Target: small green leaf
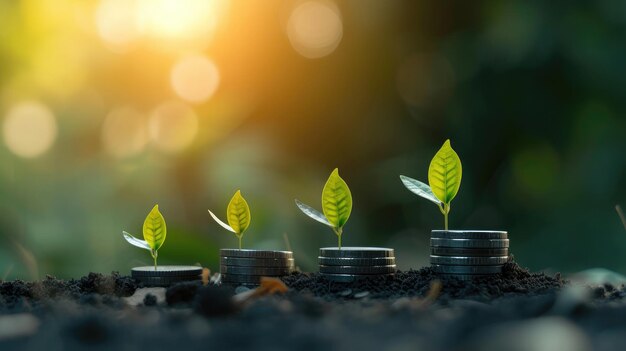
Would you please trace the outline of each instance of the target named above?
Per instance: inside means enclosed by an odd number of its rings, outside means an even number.
[[[127,242],[134,246],[145,249],[150,251],[151,249],[150,245],[145,241],[137,238],[125,231],[123,231],[123,236]]]
[[[250,225],[251,217],[250,210],[248,205],[246,201],[242,196],[239,189],[232,198],[228,206],[227,211],[227,219],[229,226],[233,229],[236,234],[240,235],[244,233]]]
[[[448,139],[444,144],[431,161],[428,174],[430,187],[434,195],[445,205],[449,205],[457,194],[460,187],[462,175],[462,167],[460,159],[457,154],[452,148]]]
[[[298,208],[305,214],[311,218],[317,221],[330,227],[334,227],[333,226],[322,213],[296,199],[295,202]]]
[[[402,175],[400,175],[401,180],[407,189],[416,194],[440,206],[440,201],[433,193],[430,187],[426,184],[415,179]]]
[[[143,235],[145,240],[154,253],[153,255],[156,255],[156,253],[163,244],[166,238],[166,224],[164,218],[160,212],[159,213],[158,205],[155,205],[146,218],[143,225]]]
[[[228,224],[225,223],[216,216],[211,210],[208,211],[212,218],[221,226],[227,230],[233,233],[235,233],[235,230],[231,228]]]
[[[328,221],[334,227],[338,229],[343,227],[349,218],[352,208],[352,200],[351,193],[348,186],[344,180],[339,176],[338,169],[334,169],[327,181],[323,189],[322,196],[322,206],[324,215]]]

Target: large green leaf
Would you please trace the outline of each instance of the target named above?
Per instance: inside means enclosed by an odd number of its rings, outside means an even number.
[[[235,232],[235,233],[240,235],[243,234],[250,224],[251,218],[250,210],[248,205],[246,201],[242,196],[239,189],[232,198],[228,206],[227,211],[227,220],[229,225]]]
[[[447,205],[454,199],[460,187],[462,175],[462,167],[460,159],[457,154],[452,148],[448,139],[444,144],[431,161],[428,174],[429,183],[433,193],[441,202]]]
[[[143,225],[143,233],[144,239],[153,251],[156,252],[163,244],[166,238],[166,224],[164,218],[160,212],[159,213],[158,205],[155,205],[146,218]]]
[[[330,223],[336,228],[342,228],[349,218],[352,208],[352,198],[351,193],[345,181],[339,176],[338,169],[334,169],[327,181],[322,192],[322,207],[324,215],[328,221]]]
[[[438,205],[442,202],[432,193],[431,187],[426,184],[415,179],[402,175],[400,175],[401,180],[407,189],[416,194],[428,200],[433,202]]]

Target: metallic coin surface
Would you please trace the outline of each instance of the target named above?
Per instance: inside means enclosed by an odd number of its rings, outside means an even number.
[[[254,267],[236,266],[232,266],[220,265],[220,273],[231,274],[247,275],[270,276],[280,276],[287,275],[294,271],[292,267]]]
[[[505,231],[471,231],[441,230],[431,230],[431,238],[456,239],[508,239],[508,233]]]
[[[336,257],[323,257],[321,256],[317,258],[320,265],[333,266],[378,266],[391,265],[395,264],[395,257],[366,258],[358,258]]]
[[[319,256],[324,257],[331,257],[335,258],[339,257],[350,258],[370,258],[391,257],[395,257],[394,250],[390,248],[370,247],[343,247],[340,249],[336,247],[328,247],[324,248],[320,248],[320,252]]]
[[[131,276],[134,277],[146,276],[149,277],[165,277],[188,276],[199,276],[202,272],[203,267],[193,266],[157,266],[156,271],[154,266],[144,266],[140,267],[135,267],[131,269]]]
[[[320,273],[343,274],[364,274],[368,275],[375,274],[386,274],[395,273],[396,269],[396,265],[376,266],[330,266],[320,265],[319,268]]]
[[[235,249],[220,249],[220,257],[229,257],[252,258],[293,258],[293,252],[289,251],[267,250]]]
[[[431,267],[435,273],[454,274],[496,274],[502,272],[502,265],[482,266],[468,266],[444,265],[432,264]]]
[[[508,256],[490,257],[475,257],[453,256],[442,256],[430,255],[430,261],[432,264],[453,265],[500,265],[508,262]]]
[[[294,258],[252,258],[230,257],[221,257],[219,262],[223,265],[235,266],[258,267],[294,267]]]
[[[195,277],[154,277],[146,276],[134,277],[146,286],[166,287],[176,283],[191,281],[201,282],[201,276],[199,275]]]
[[[496,248],[492,249],[474,248],[458,248],[436,247],[431,247],[431,254],[441,256],[467,256],[471,257],[482,256],[488,257],[503,256],[509,256],[509,248]]]
[[[509,239],[447,239],[431,238],[431,247],[446,247],[469,248],[509,248]]]
[[[363,279],[369,279],[383,277],[392,277],[394,274],[379,274],[375,275],[355,274],[340,274],[320,273],[320,276],[328,280],[336,282],[348,283]]]

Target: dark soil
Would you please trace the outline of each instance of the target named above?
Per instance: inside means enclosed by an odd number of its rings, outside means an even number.
[[[398,273],[392,278],[384,278],[345,284],[328,282],[315,274],[297,273],[283,279],[290,289],[286,295],[262,297],[243,304],[233,302],[235,288],[183,283],[168,288],[159,300],[153,291],[142,297],[138,306],[131,306],[126,299],[142,286],[128,276],[91,274],[78,280],[63,281],[50,277],[38,282],[15,281],[0,283],[0,350],[223,350],[462,350],[620,350],[626,345],[626,291],[623,286],[573,287],[559,277],[529,272],[510,262],[502,275],[466,282],[451,278],[440,279],[428,268]],[[436,280],[441,283],[440,294],[433,295],[431,288]]]

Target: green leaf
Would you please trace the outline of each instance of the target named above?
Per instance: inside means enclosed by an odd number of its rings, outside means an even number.
[[[322,213],[296,199],[295,202],[298,208],[305,214],[311,218],[317,221],[330,227],[334,227],[333,226]]]
[[[127,242],[134,246],[145,249],[150,251],[151,249],[150,245],[145,241],[137,238],[125,231],[122,232],[123,236]]]
[[[248,205],[246,201],[242,196],[240,190],[238,190],[230,201],[227,210],[227,219],[229,226],[233,229],[236,234],[240,235],[244,233],[250,225],[251,217],[250,210]]]
[[[322,206],[324,215],[328,221],[334,227],[338,229],[343,227],[349,218],[352,208],[352,200],[351,193],[345,181],[339,176],[338,169],[334,169],[327,181],[323,189],[322,196]]]
[[[431,161],[428,174],[429,183],[433,193],[442,203],[448,206],[457,194],[460,187],[462,175],[462,167],[460,159],[457,154],[452,148],[448,139],[444,144]]]
[[[433,202],[438,205],[442,202],[434,195],[430,187],[426,184],[415,179],[402,175],[400,175],[400,179],[407,189],[416,194],[428,200]]]
[[[166,238],[166,224],[164,218],[160,212],[159,213],[158,205],[155,205],[146,218],[143,225],[143,235],[145,240],[152,250],[152,251],[156,252],[163,244]]]

